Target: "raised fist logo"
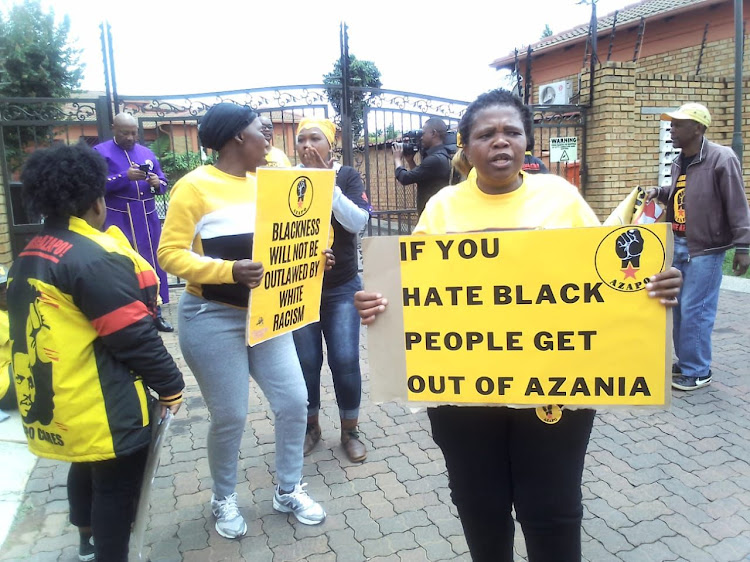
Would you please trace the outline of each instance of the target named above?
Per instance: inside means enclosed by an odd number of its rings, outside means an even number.
[[[303,208],[304,200],[307,189],[307,184],[304,178],[299,181],[297,185],[297,203],[299,208]]]
[[[615,250],[618,256],[622,261],[622,268],[626,268],[630,264],[635,268],[639,268],[641,254],[643,251],[644,242],[641,232],[637,229],[631,229],[617,237],[615,244]]]

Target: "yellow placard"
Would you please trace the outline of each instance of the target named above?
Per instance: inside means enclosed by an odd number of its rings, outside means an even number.
[[[332,200],[336,173],[332,170],[301,168],[287,169],[259,168],[257,174],[257,209],[252,260],[263,262],[264,274],[261,286],[252,290],[248,314],[247,341],[251,346],[319,320],[320,301],[325,262],[323,251],[327,246],[330,227]]]
[[[672,236],[666,225],[490,232],[452,235],[369,238],[363,242],[365,290],[380,292],[389,299],[388,307],[367,331],[373,400],[398,400],[431,404],[477,404],[611,406],[665,406],[670,401],[668,380],[671,364],[671,312],[656,300],[648,298],[645,289],[648,277],[669,267],[672,257]]]

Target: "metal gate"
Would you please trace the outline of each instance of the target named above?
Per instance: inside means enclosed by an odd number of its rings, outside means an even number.
[[[220,102],[231,102],[247,106],[270,118],[274,124],[273,144],[285,152],[294,165],[297,161],[295,150],[296,126],[306,116],[329,117],[333,115],[326,91],[332,88],[321,85],[302,85],[183,96],[167,96],[155,98],[119,97],[119,110],[133,114],[139,122],[140,141],[155,151],[172,184],[189,170],[206,161],[209,156],[201,148],[197,133],[198,118],[211,106]],[[367,90],[361,136],[348,147],[338,138],[335,151],[344,162],[350,162],[362,175],[373,212],[366,235],[409,234],[417,221],[415,186],[402,186],[396,181],[391,146],[406,132],[419,129],[429,117],[440,117],[454,131],[468,104],[462,101],[390,90]],[[55,99],[35,98],[0,98],[0,167],[7,210],[6,218],[13,257],[41,227],[39,218],[28,215],[20,202],[20,170],[26,158],[33,150],[60,142],[69,144],[83,142],[93,145],[111,137],[107,100],[103,97]],[[533,108],[534,122],[535,154],[549,164],[549,138],[562,136],[578,138],[578,162],[549,165],[551,172],[561,175],[578,186],[583,186],[585,177],[585,115],[582,107],[574,106],[537,106]],[[159,203],[159,213],[163,219],[168,203],[168,194]],[[341,117],[335,114],[332,118],[340,125]]]
[[[532,105],[534,147],[533,154],[543,160],[551,173],[561,176],[578,187],[582,194],[585,195],[586,175],[586,160],[585,107],[573,105]],[[550,138],[577,138],[577,158],[566,162],[550,162]]]
[[[74,98],[62,99],[40,98],[0,98],[0,168],[6,211],[5,221],[10,240],[12,256],[16,256],[41,227],[40,218],[32,216],[25,209],[21,201],[21,190],[20,175],[22,167],[28,155],[38,148],[50,146],[56,143],[74,144],[81,141],[93,145],[106,135],[110,125],[99,116],[106,115],[106,101],[102,98]]]
[[[418,219],[416,205],[416,185],[402,186],[395,178],[395,167],[392,154],[392,145],[409,132],[421,129],[424,122],[433,117],[441,118],[451,131],[455,131],[468,103],[463,101],[390,90],[376,90],[367,93],[367,106],[364,113],[363,137],[358,144],[355,161],[357,166],[363,174],[368,195],[374,210],[367,230],[367,235],[400,235],[409,234],[415,226]]]

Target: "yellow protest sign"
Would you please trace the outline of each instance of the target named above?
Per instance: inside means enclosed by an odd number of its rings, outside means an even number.
[[[671,312],[644,291],[649,277],[672,264],[672,235],[665,224],[639,226],[489,232],[452,235],[367,238],[363,242],[365,290],[380,292],[390,300],[386,310],[367,331],[373,401],[398,400],[431,404],[478,404],[612,406],[667,405],[671,362]]]
[[[248,344],[251,346],[319,320],[320,301],[325,262],[324,250],[328,243],[333,192],[335,183],[335,172],[331,170],[300,168],[287,169],[259,168],[257,174],[257,209],[253,247],[253,260],[263,262],[264,274],[261,285],[251,291],[247,330]]]

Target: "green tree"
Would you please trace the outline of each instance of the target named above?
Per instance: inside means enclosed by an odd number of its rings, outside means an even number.
[[[381,74],[373,62],[361,60],[350,54],[349,59],[349,88],[380,88],[382,84],[380,80]],[[328,87],[326,91],[329,101],[336,112],[340,115],[343,107],[342,91],[341,87],[343,83],[342,76],[341,61],[339,57],[334,64],[333,71],[323,76],[323,83]],[[367,90],[351,90],[351,111],[353,143],[357,144],[360,138],[363,127],[364,112],[367,105]]]
[[[543,39],[552,36],[554,33],[550,27],[549,24],[545,24],[545,27],[540,38],[541,39]]]
[[[7,14],[0,13],[0,97],[21,97],[32,98],[47,97],[56,98],[69,96],[79,85],[83,74],[83,66],[79,63],[80,51],[72,46],[68,38],[70,23],[67,16],[57,25],[53,11],[44,12],[38,0],[26,0],[11,7]],[[13,170],[20,166],[26,148],[31,145],[47,145],[52,139],[52,126],[5,127],[4,137],[8,162]],[[40,103],[0,105],[6,118],[15,119],[42,119],[58,118],[59,108],[58,104]]]
[[[55,24],[54,12],[44,13],[38,0],[26,0],[21,4],[17,4],[10,9],[7,18],[0,15],[0,60],[3,73],[0,82],[0,95],[8,97],[65,97],[78,87],[83,74],[83,68],[79,62],[80,51],[71,46],[68,39],[70,24],[67,15],[59,25]]]

